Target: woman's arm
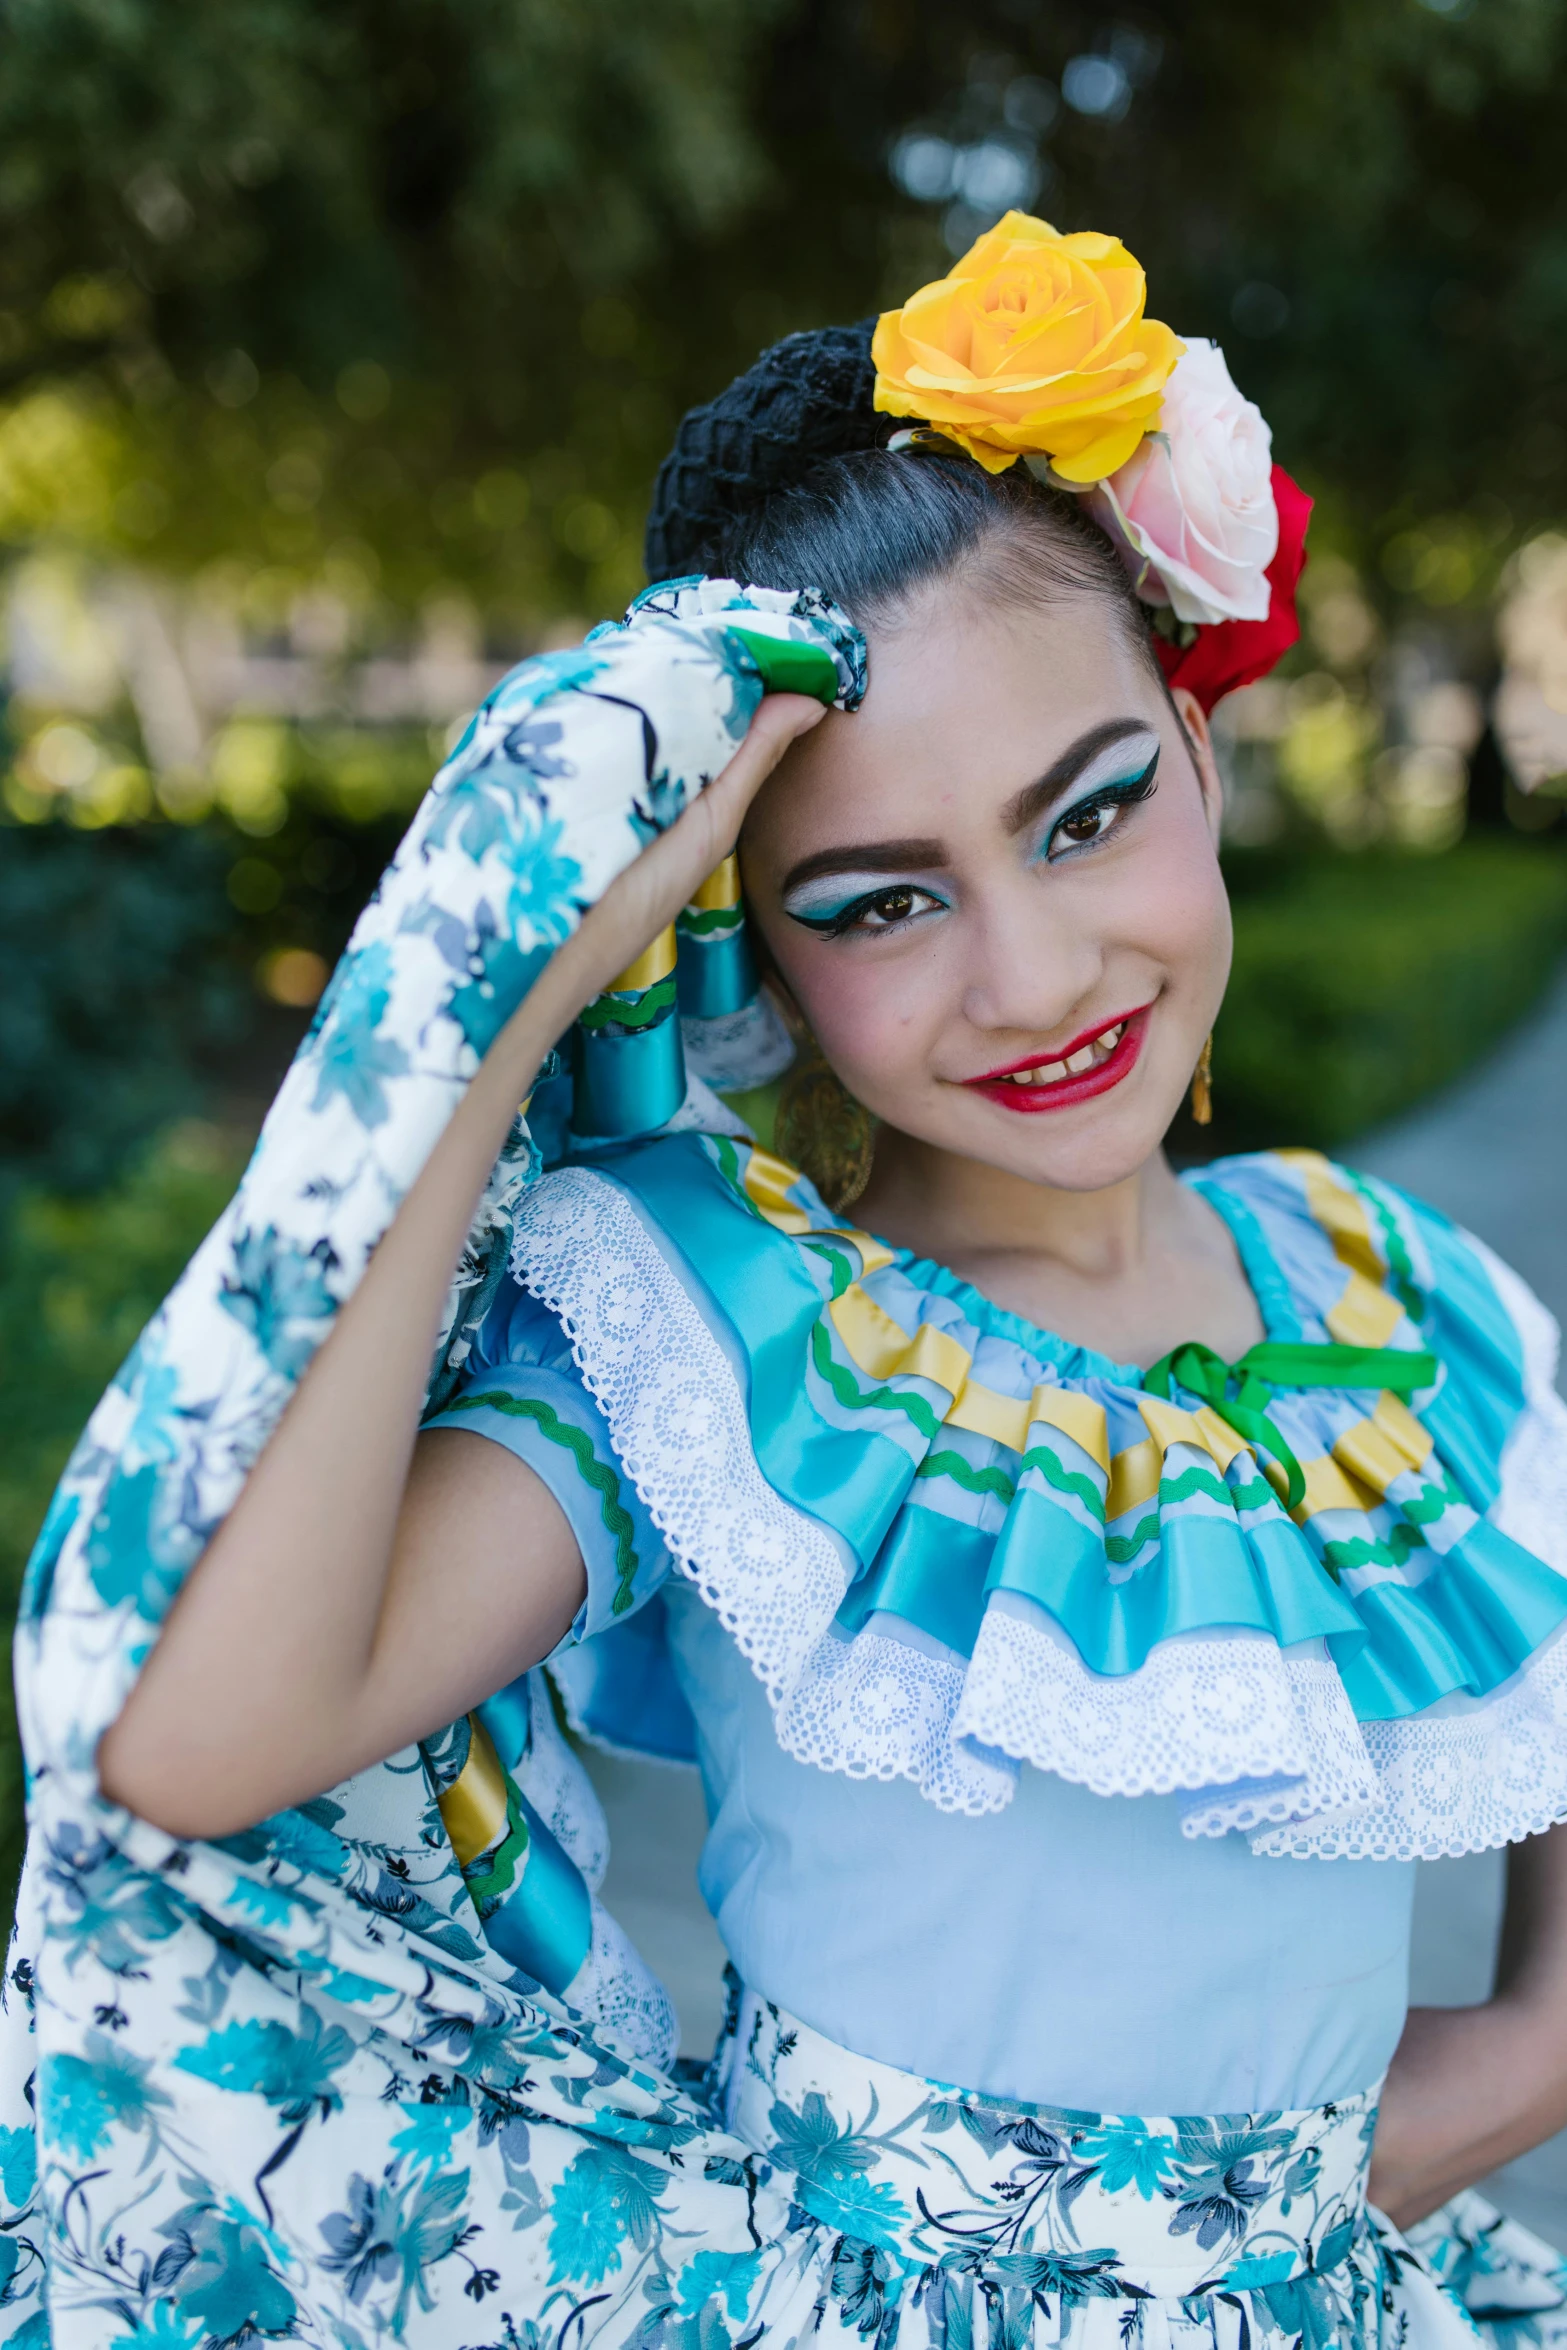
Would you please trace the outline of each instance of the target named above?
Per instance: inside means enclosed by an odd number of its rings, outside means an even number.
[[[531,1470],[483,1438],[453,1431],[415,1440],[441,1311],[475,1206],[516,1110],[549,1048],[586,1004],[663,929],[732,846],[749,800],[791,740],[823,715],[820,705],[793,694],[766,699],[737,755],[687,812],[616,881],[555,956],[493,1046],[298,1389],[236,1503],[181,1592],[136,1686],[97,1750],[101,1786],[108,1797],[182,1837],[218,1837],[319,1792],[452,1720],[548,1652],[568,1627],[584,1591],[583,1565],[563,1514]]]
[[[1567,2126],[1567,1826],[1558,1826],[1509,1849],[1506,1902],[1494,1996],[1484,2005],[1453,2009],[1413,2008],[1387,2076],[1373,2151],[1370,2198],[1399,2224],[1408,2225],[1479,2179]]]

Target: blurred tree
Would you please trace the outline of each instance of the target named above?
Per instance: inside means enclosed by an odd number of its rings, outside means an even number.
[[[11,0],[0,21],[0,361],[11,386],[90,382],[121,424],[92,525],[144,557],[188,569],[220,553],[300,569],[345,546],[398,605],[455,578],[504,611],[611,602],[635,576],[637,510],[676,413],[777,331],[895,299],[1010,201],[1119,230],[1148,264],[1157,307],[1182,329],[1221,338],[1295,468],[1329,493],[1339,530],[1391,559],[1394,590],[1453,607],[1490,578],[1512,525],[1561,508],[1566,490],[1567,206],[1553,147],[1567,45],[1567,0],[1335,0],[1310,11],[1259,11],[1246,0],[1141,0],[1112,15],[1081,0],[669,0],[653,13],[608,0],[244,0],[194,13],[167,0]],[[46,414],[9,463],[48,462]]]

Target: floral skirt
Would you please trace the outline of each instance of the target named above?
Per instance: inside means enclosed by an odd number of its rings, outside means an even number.
[[[850,2336],[884,2350],[1038,2350],[1070,2339],[1082,2350],[1204,2341],[1227,2350],[1300,2343],[1310,2350],[1475,2350],[1476,2327],[1502,2350],[1567,2344],[1567,2266],[1539,2239],[1469,2192],[1404,2236],[1365,2200],[1375,2092],[1310,2110],[1204,2117],[1112,2116],[1005,2101],[942,2086],[847,2051],[748,1991],[734,2002],[715,2071],[715,2100],[728,2127],[760,2155],[793,2173],[798,2217],[815,2219],[833,2242],[813,2313],[819,2337]]]

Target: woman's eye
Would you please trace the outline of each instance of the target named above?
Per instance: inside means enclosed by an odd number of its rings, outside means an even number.
[[[896,887],[883,892],[857,909],[857,920],[865,927],[882,927],[908,919],[915,910],[919,893],[908,887]]]
[[[1109,785],[1068,810],[1051,829],[1046,849],[1047,858],[1102,842],[1119,829],[1134,807],[1150,798],[1156,786],[1157,753],[1140,775]]]
[[[817,912],[800,905],[786,907],[796,921],[822,936],[839,937],[849,933],[875,933],[899,928],[930,911],[946,911],[943,902],[927,890],[912,884],[895,883],[857,895],[841,905]]]

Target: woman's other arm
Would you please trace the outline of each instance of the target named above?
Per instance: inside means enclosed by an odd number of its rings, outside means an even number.
[[[1370,2198],[1399,2224],[1409,2225],[1463,2189],[1567,2126],[1567,1825],[1560,1825],[1509,1849],[1506,1903],[1494,1996],[1483,2005],[1452,2009],[1413,2008],[1387,2078],[1373,2151]]]
[[[499,1447],[460,1431],[416,1437],[440,1314],[475,1206],[516,1110],[551,1045],[584,1006],[664,928],[732,845],[750,798],[791,741],[823,713],[798,695],[769,696],[725,773],[616,881],[555,956],[490,1051],[288,1407],[234,1507],[181,1592],[135,1688],[97,1750],[103,1793],[178,1836],[217,1838],[315,1794],[452,1720],[548,1652],[568,1628],[584,1591],[583,1565],[563,1514],[534,1473]]]

